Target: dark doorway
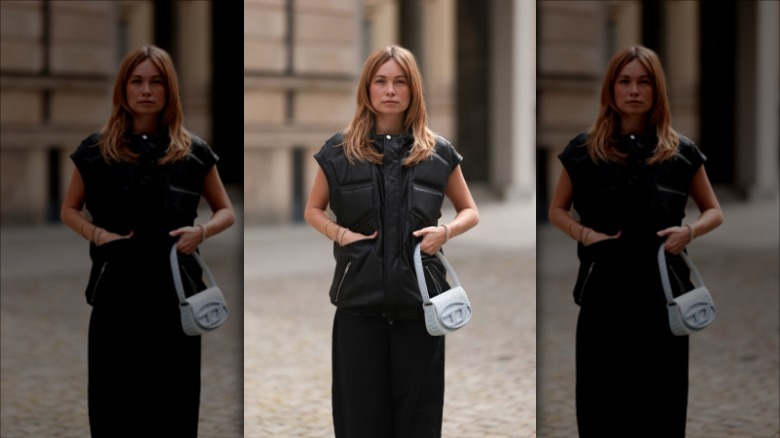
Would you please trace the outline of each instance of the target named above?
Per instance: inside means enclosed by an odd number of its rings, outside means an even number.
[[[456,133],[455,146],[467,159],[468,165],[463,166],[464,176],[471,181],[488,181],[491,137],[489,131],[489,86],[488,81],[490,77],[489,19],[490,9],[482,2],[467,0],[457,0],[456,26],[457,30],[456,77]]]
[[[213,148],[220,157],[219,170],[224,183],[237,184],[243,187],[243,89],[244,79],[243,56],[243,26],[239,25],[243,22],[243,2],[227,1],[212,1],[212,20],[214,40],[212,44],[213,74],[212,102],[213,130]]]
[[[699,2],[701,30],[700,69],[701,73],[699,97],[701,118],[699,138],[699,145],[708,157],[707,172],[712,183],[730,184],[734,182],[735,143],[736,121],[735,112],[736,100],[736,4],[735,0],[726,0],[714,2]]]

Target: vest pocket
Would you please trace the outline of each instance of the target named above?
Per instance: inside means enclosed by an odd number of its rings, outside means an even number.
[[[411,195],[411,213],[415,216],[422,222],[414,225],[416,230],[424,226],[431,226],[436,225],[441,215],[441,207],[444,199],[444,195],[441,191],[416,184],[413,184]]]
[[[340,189],[341,202],[340,215],[338,219],[339,224],[345,226],[351,230],[365,234],[369,234],[376,229],[376,226],[371,220],[376,210],[376,206],[374,184],[360,187],[349,187]]]

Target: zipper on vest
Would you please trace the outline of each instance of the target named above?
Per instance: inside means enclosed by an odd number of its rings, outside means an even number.
[[[595,261],[590,264],[590,265],[585,278],[579,291],[578,301],[581,303],[584,295],[584,291],[593,270],[595,266],[596,262]]]
[[[339,295],[345,279],[348,273],[352,263],[352,261],[349,261],[346,266],[341,278],[335,295],[334,302],[338,302]]]
[[[683,196],[688,196],[688,194],[684,192],[677,190],[658,184],[657,188],[661,191],[678,195]]]
[[[109,262],[104,262],[101,267],[98,277],[96,280],[95,284],[92,289],[89,301],[93,303],[95,298],[96,292],[108,263]]]

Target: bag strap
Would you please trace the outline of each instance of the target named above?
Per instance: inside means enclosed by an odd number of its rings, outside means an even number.
[[[672,294],[670,281],[669,279],[663,242],[659,247],[658,256],[658,263],[661,276],[662,285],[665,293],[668,305],[674,303],[674,298]],[[704,282],[698,270],[688,255],[684,251],[679,254],[685,262],[693,275],[693,283],[695,287],[699,287],[704,286]]]
[[[431,302],[425,281],[421,257],[420,247],[420,243],[416,243],[414,250],[414,263],[418,284],[423,300],[424,304],[428,304]],[[444,266],[448,274],[454,282],[454,286],[460,286],[460,282],[454,270],[442,252],[437,250],[436,256]]]
[[[176,244],[173,243],[170,254],[170,261],[174,283],[180,304],[186,304],[186,297],[183,288],[178,260],[178,255],[176,249]],[[203,259],[197,252],[193,252],[192,255],[198,263],[202,269],[208,282],[206,286],[211,287],[216,286],[216,281],[210,270]]]

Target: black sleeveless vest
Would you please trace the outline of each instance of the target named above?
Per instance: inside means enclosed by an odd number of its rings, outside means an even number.
[[[349,163],[341,146],[343,138],[340,133],[328,140],[315,157],[328,180],[330,196],[330,208],[335,215],[337,224],[366,235],[379,231],[377,239],[360,241],[341,247],[334,243],[335,271],[329,292],[331,303],[341,308],[381,308],[386,315],[422,316],[421,299],[412,260],[412,252],[417,240],[411,232],[425,227],[438,225],[449,176],[463,159],[450,143],[441,137],[437,137],[435,153],[422,163],[409,167],[402,164],[413,142],[412,135],[372,135],[374,147],[384,155],[383,165],[377,165],[367,162]],[[449,287],[446,282],[446,272],[436,258],[423,255],[423,261],[429,292],[433,296]]]

